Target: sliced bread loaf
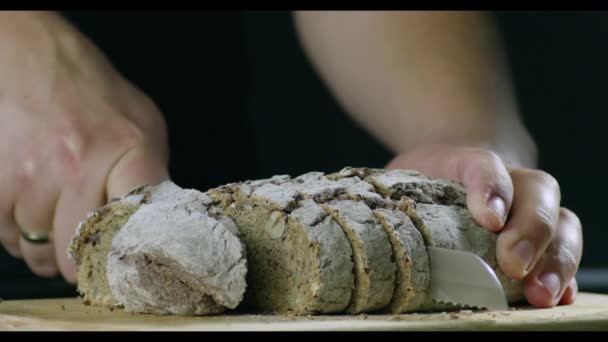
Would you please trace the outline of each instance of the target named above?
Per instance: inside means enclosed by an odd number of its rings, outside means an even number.
[[[181,189],[169,181],[156,187],[141,187],[90,215],[81,225],[70,249],[70,254],[79,263],[78,289],[93,304],[121,305],[130,311],[166,314],[199,315],[217,313],[237,307],[244,297],[242,307],[257,312],[301,314],[388,311],[393,313],[443,310],[453,308],[433,301],[426,294],[430,281],[430,265],[426,247],[432,245],[475,252],[494,267],[512,302],[522,299],[521,282],[509,280],[498,268],[495,256],[496,236],[476,224],[466,208],[466,194],[461,186],[451,181],[431,179],[415,171],[360,168],[346,168],[329,176],[319,172],[310,172],[294,178],[284,175],[258,180],[227,184],[204,193]]]

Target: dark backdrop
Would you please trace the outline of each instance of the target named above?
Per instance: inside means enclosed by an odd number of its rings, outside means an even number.
[[[171,169],[173,179],[182,186],[204,190],[227,182],[265,177],[281,173],[297,174],[313,170],[334,171],[346,165],[380,167],[391,157],[386,150],[348,119],[308,64],[297,41],[289,13],[89,13],[66,13],[84,33],[97,43],[119,70],[154,99],[165,114],[169,125],[172,156]],[[604,228],[603,195],[608,189],[602,180],[605,137],[602,117],[608,108],[605,100],[608,50],[604,43],[608,27],[608,13],[563,12],[497,13],[499,24],[511,62],[515,83],[526,122],[540,147],[541,166],[561,182],[564,205],[578,213],[584,225],[585,248],[582,267],[608,266],[608,261],[602,245],[608,236]],[[71,295],[73,291],[60,280],[36,281],[22,264],[9,258],[0,250],[0,295],[6,298]]]

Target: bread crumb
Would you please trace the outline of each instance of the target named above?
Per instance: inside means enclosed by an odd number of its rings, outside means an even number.
[[[83,302],[84,305],[89,306],[91,305],[91,301],[89,299],[85,299]]]
[[[61,310],[65,311],[66,309],[64,305],[61,305]]]

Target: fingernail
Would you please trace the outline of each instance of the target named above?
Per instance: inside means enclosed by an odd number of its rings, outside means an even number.
[[[560,278],[558,274],[553,272],[548,272],[550,273],[545,273],[538,278],[539,280],[546,289],[551,293],[553,299],[556,297],[561,287],[561,283]]]
[[[502,221],[500,222],[504,224],[504,223],[506,219],[506,207],[505,202],[499,197],[495,197],[495,196],[490,198],[487,202],[487,207]]]
[[[521,240],[513,247],[512,252],[514,253],[515,257],[519,259],[519,264],[520,262],[521,267],[525,273],[528,273],[532,262],[534,257],[534,247],[530,241],[526,240]]]

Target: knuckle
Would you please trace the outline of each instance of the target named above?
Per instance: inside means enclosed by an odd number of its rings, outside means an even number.
[[[514,188],[511,178],[508,173],[504,172],[504,164],[500,156],[496,153],[490,150],[475,148],[472,153],[476,161],[473,166],[478,169],[473,173],[475,174],[483,179],[488,190],[497,194],[509,202],[512,200]]]
[[[500,164],[502,163],[502,159],[501,158],[498,154],[493,151],[488,150],[484,150],[484,158],[489,162],[496,164]]]
[[[57,143],[57,151],[58,159],[65,168],[75,170],[79,170],[81,166],[84,162],[87,155],[88,145],[89,145],[85,136],[81,133],[77,131],[70,131],[59,136]]]
[[[49,148],[41,147],[41,150],[49,150],[49,156],[38,154],[35,160],[29,163],[35,164],[36,170],[32,174],[36,177],[49,177],[49,168],[54,172],[56,172],[55,177],[60,177],[65,174],[69,177],[74,177],[79,176],[89,152],[91,143],[90,138],[81,124],[68,113],[64,115],[63,119],[51,134],[48,147]]]
[[[582,224],[578,216],[573,212],[570,209],[562,207],[561,209],[560,207],[560,221],[563,222],[567,222],[572,224],[579,228],[579,230],[582,225]]]
[[[469,149],[470,153],[478,160],[485,161],[483,162],[498,163],[502,163],[502,160],[498,154],[493,151],[487,149],[476,147],[474,147]]]
[[[574,251],[564,246],[559,246],[561,247],[556,248],[556,252],[551,254],[551,263],[559,269],[562,274],[570,276],[576,273],[577,267],[578,269],[579,259]]]
[[[143,128],[127,118],[123,117],[118,117],[113,119],[110,123],[110,132],[112,140],[118,145],[122,147],[131,148],[145,144],[146,140],[146,136]]]
[[[537,182],[553,190],[557,193],[561,192],[560,191],[560,187],[558,182],[553,176],[546,172],[542,170],[528,170],[528,177],[532,178]]]
[[[546,209],[542,208],[538,208],[534,213],[534,226],[533,234],[545,240],[551,239],[553,237],[555,230],[555,224],[554,220],[552,216]]]

